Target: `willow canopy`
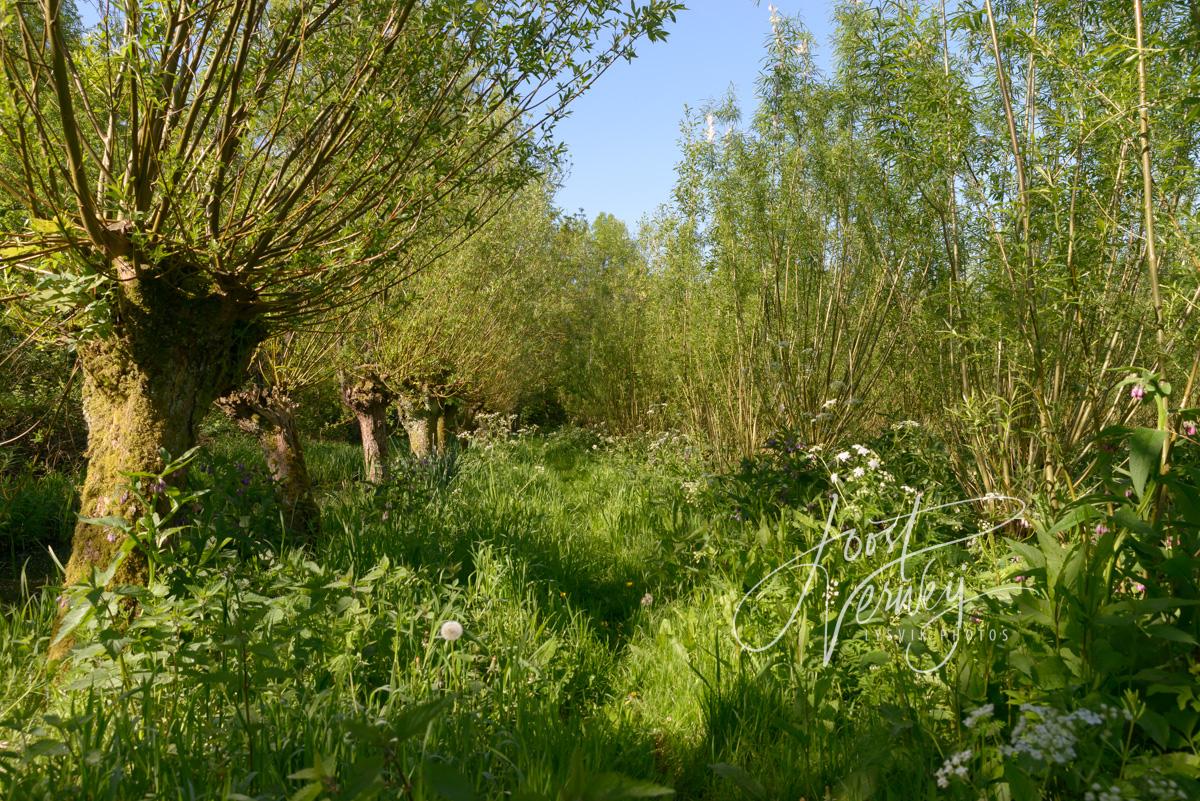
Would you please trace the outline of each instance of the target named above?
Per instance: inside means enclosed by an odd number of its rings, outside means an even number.
[[[361,300],[421,266],[420,258],[478,226],[488,204],[516,187],[555,152],[547,135],[568,104],[642,36],[658,40],[680,4],[672,1],[566,0],[327,0],[172,0],[101,4],[99,22],[86,29],[63,0],[0,1],[0,52],[4,85],[0,117],[0,205],[22,226],[6,225],[0,243],[9,298],[74,332],[83,369],[90,462],[81,500],[83,516],[129,515],[122,475],[160,466],[160,449],[176,454],[193,445],[196,425],[218,395],[238,384],[252,350],[272,329]],[[99,529],[82,524],[76,532],[68,581],[112,560],[121,543],[108,543]]]

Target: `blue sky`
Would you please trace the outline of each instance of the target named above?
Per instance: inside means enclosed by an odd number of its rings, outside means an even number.
[[[557,139],[567,145],[571,165],[556,200],[570,214],[582,209],[590,219],[603,210],[618,216],[636,233],[638,221],[670,198],[685,104],[694,108],[724,97],[731,87],[735,90],[746,121],[752,111],[755,84],[770,28],[768,3],[751,0],[684,0],[688,8],[669,29],[667,42],[641,44],[638,57],[630,63],[618,62],[573,107],[572,115],[558,126]],[[827,42],[833,5],[825,0],[773,0],[782,15],[798,16],[817,39],[816,61],[823,70],[828,66]]]

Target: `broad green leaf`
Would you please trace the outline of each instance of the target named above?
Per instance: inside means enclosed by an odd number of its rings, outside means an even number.
[[[1129,462],[1131,479],[1139,499],[1144,495],[1146,486],[1151,475],[1156,474],[1161,463],[1163,446],[1166,440],[1166,432],[1157,429],[1137,428],[1131,434],[1129,440],[1130,453]]]

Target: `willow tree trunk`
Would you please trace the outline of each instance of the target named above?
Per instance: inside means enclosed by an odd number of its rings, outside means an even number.
[[[284,523],[288,530],[304,540],[313,540],[319,530],[319,508],[316,502],[300,439],[295,424],[295,403],[283,388],[276,386],[267,387],[252,385],[236,390],[217,401],[217,405],[245,432],[257,438],[262,448],[267,465],[273,479],[277,498],[284,516]]]
[[[419,395],[408,395],[402,399],[402,411],[404,415],[404,426],[408,435],[411,453],[418,458],[428,457],[437,447],[437,425],[440,415],[440,401],[430,393],[425,392]]]
[[[392,394],[382,380],[372,371],[361,377],[344,380],[342,386],[342,401],[355,413],[359,426],[362,442],[366,479],[372,483],[383,483],[389,478],[388,453],[388,438],[386,413],[392,399]]]
[[[158,473],[164,466],[160,452],[176,457],[195,445],[197,426],[215,398],[241,382],[253,349],[263,337],[262,327],[239,312],[237,304],[224,296],[180,286],[186,281],[187,268],[175,267],[172,282],[135,275],[122,280],[115,293],[111,329],[105,333],[80,344],[79,353],[84,376],[82,390],[83,410],[88,429],[87,470],[81,491],[80,518],[120,517],[132,522],[143,512],[130,489],[130,472]],[[94,570],[108,569],[123,546],[123,538],[118,529],[81,521],[75,527],[65,578],[67,586],[89,580]],[[135,548],[120,565],[111,581],[113,585],[145,583],[147,575],[147,556]],[[50,650],[52,659],[64,656],[71,646],[69,637]]]

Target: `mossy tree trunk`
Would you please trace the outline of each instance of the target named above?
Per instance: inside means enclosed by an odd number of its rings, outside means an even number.
[[[319,508],[315,500],[309,473],[295,422],[295,403],[282,387],[249,385],[241,388],[218,400],[217,404],[242,430],[258,439],[275,485],[276,492],[288,530],[305,540],[313,540],[319,530]]]
[[[362,441],[366,479],[370,482],[378,484],[386,481],[389,477],[388,456],[388,437],[386,413],[393,396],[384,382],[373,371],[355,379],[344,379],[342,383],[342,401],[357,417]]]
[[[143,512],[129,489],[129,472],[159,472],[164,466],[160,452],[177,457],[196,443],[197,426],[216,398],[241,381],[254,348],[262,338],[262,327],[239,312],[230,298],[182,285],[189,271],[177,267],[172,282],[129,271],[116,290],[111,327],[101,335],[80,343],[79,354],[84,376],[82,390],[83,410],[88,429],[87,468],[81,492],[80,513],[83,518],[122,517],[131,521]],[[65,579],[67,586],[89,580],[94,569],[107,569],[123,544],[116,529],[80,521],[75,528]],[[126,558],[112,578],[113,585],[145,583],[147,575],[146,555],[135,550]],[[63,657],[70,646],[69,637],[52,650],[51,657]]]
[[[458,414],[457,403],[452,399],[447,400],[443,399],[440,404],[440,411],[437,421],[436,441],[438,453],[444,453],[449,449],[457,434],[458,428]]]
[[[408,435],[411,453],[418,458],[428,457],[437,447],[437,425],[441,414],[440,403],[437,398],[427,391],[422,390],[419,394],[410,394],[403,397],[401,405],[404,418],[404,426]]]

